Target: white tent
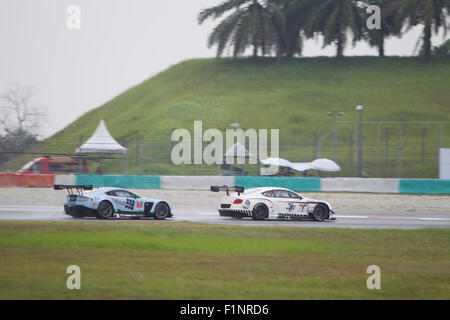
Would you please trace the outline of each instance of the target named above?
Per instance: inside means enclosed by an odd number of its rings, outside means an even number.
[[[337,172],[341,170],[341,169],[337,163],[329,159],[322,158],[324,159],[317,159],[309,163],[311,167],[311,169],[316,170],[332,172]]]
[[[95,132],[88,141],[85,142],[80,148],[76,149],[76,154],[127,154],[128,150],[124,147],[119,144],[111,135],[108,130],[103,119],[100,123]]]
[[[289,167],[288,165],[287,167],[299,172],[308,171],[306,170],[311,170],[312,168],[310,163],[300,162],[296,163],[290,163]]]
[[[290,167],[292,163],[287,160],[280,158],[266,158],[268,159],[260,160],[261,164],[269,166],[273,166]]]
[[[232,147],[228,149],[224,156],[224,157],[241,158],[252,158],[254,157],[243,145],[238,142],[237,143],[232,146]]]
[[[342,170],[337,163],[329,159],[317,159],[311,162],[301,162],[293,163],[285,159],[279,158],[268,158],[260,161],[262,165],[267,165],[285,167],[295,170],[300,172],[310,170],[315,170],[332,172],[336,172]]]

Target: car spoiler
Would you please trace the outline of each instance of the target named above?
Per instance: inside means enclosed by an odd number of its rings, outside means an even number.
[[[213,192],[226,191],[228,196],[229,194],[229,192],[232,191],[239,193],[237,194],[239,195],[244,192],[244,187],[240,186],[229,186],[223,185],[221,186],[211,186],[210,189]]]
[[[93,190],[93,186],[91,185],[63,185],[57,184],[59,185],[54,185],[54,190],[62,190],[66,189],[67,190],[69,194],[74,194],[74,189],[76,190],[78,194],[82,194],[83,190]]]

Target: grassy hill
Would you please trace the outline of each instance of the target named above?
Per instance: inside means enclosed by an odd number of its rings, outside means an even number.
[[[173,166],[170,162],[170,134],[174,128],[185,128],[192,130],[194,120],[203,120],[203,128],[226,128],[231,122],[239,122],[242,128],[280,128],[282,149],[280,154],[292,161],[312,161],[317,153],[317,139],[333,129],[333,119],[326,114],[331,110],[339,110],[346,114],[338,120],[351,121],[357,120],[356,104],[364,104],[364,121],[450,121],[450,59],[444,58],[425,63],[416,58],[403,58],[349,57],[339,61],[333,58],[307,58],[277,62],[273,59],[220,59],[200,59],[186,61],[178,64],[121,94],[104,105],[87,113],[62,130],[40,144],[34,151],[60,153],[73,153],[80,136],[85,140],[90,137],[101,119],[105,120],[112,135],[120,142],[130,148],[129,173],[139,173],[136,147],[139,133],[142,137],[144,156],[143,174],[217,173],[217,167],[191,166]],[[437,177],[437,153],[440,134],[444,139],[444,146],[450,147],[450,125],[444,126],[442,130],[436,125],[411,125],[403,126],[401,133],[396,125],[382,125],[378,142],[375,125],[366,125],[364,134],[366,171],[369,176],[398,176],[400,160],[403,177]],[[339,140],[338,161],[344,170],[340,175],[354,175],[353,163],[356,143],[356,126],[341,124],[339,128]],[[120,172],[120,161],[107,161],[101,166],[107,172]],[[322,156],[333,158],[331,134],[324,142]],[[9,169],[16,169],[34,156],[23,156],[7,164]],[[400,145],[404,149],[399,153]]]

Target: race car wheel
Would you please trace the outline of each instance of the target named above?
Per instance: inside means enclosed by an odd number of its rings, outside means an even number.
[[[254,208],[252,212],[252,218],[256,220],[263,220],[267,218],[268,218],[268,209],[266,205],[262,204],[257,204]]]
[[[106,219],[112,217],[114,212],[114,209],[112,205],[109,201],[102,201],[99,205],[98,209],[97,218],[100,219]]]
[[[318,221],[322,221],[329,218],[329,210],[327,206],[323,204],[318,204],[314,209],[312,216],[314,220]]]
[[[67,215],[71,215],[71,209],[68,205],[64,205],[64,210]]]
[[[75,210],[72,210],[72,213],[70,214],[73,218],[77,219],[84,218],[84,215],[81,213]]]
[[[65,204],[64,209],[65,213],[76,219],[79,218],[83,218],[84,216],[81,212],[77,210],[66,205]]]
[[[167,203],[163,202],[159,202],[155,208],[155,212],[154,216],[156,220],[162,220],[166,219],[169,215],[170,213],[170,209]]]

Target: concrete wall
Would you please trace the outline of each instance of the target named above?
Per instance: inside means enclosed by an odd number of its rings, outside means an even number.
[[[161,188],[160,183],[160,176],[144,176],[122,175],[77,175],[76,184],[81,185],[92,185],[95,187],[115,187],[126,188],[159,189]]]
[[[450,179],[450,149],[439,148],[439,178],[442,179]]]
[[[230,176],[161,176],[161,189],[186,190],[210,190],[210,185],[227,185],[231,186],[234,185],[234,177]]]
[[[425,179],[400,179],[399,193],[414,194],[450,194],[450,180]]]
[[[272,177],[254,176],[256,177],[248,176],[235,176],[235,185],[243,186],[247,189],[257,187],[277,187],[290,189],[298,191],[303,191],[316,192],[321,191],[321,179],[317,178],[288,177]]]
[[[383,193],[399,193],[399,179],[393,179],[353,178],[321,178],[321,191],[328,192],[360,192]]]
[[[77,178],[76,175],[72,174],[68,175],[56,175],[55,178],[54,184],[71,185],[75,185],[76,183]]]
[[[218,176],[137,176],[115,175],[66,175],[66,176],[55,176],[55,184],[91,184],[95,187],[112,187],[178,190],[209,190],[211,185],[235,185],[244,186],[246,189],[256,187],[269,186],[286,188],[298,191],[309,192],[356,192],[379,193],[434,194],[450,194],[450,180],[428,179],[394,179],[352,178],[318,178],[286,177]]]

